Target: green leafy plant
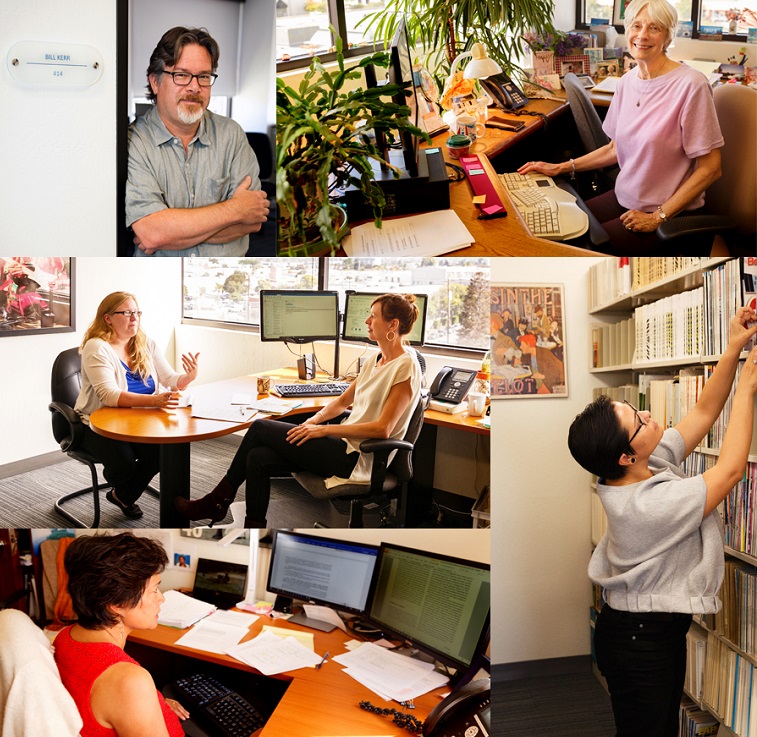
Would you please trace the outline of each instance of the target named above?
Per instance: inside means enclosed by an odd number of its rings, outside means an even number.
[[[408,120],[410,109],[386,98],[402,93],[403,86],[395,84],[372,88],[345,89],[348,81],[362,78],[364,68],[369,65],[386,68],[390,62],[388,53],[375,53],[345,67],[341,44],[337,41],[337,69],[330,73],[316,57],[296,90],[277,78],[277,200],[281,214],[279,224],[279,251],[294,254],[315,235],[333,250],[339,241],[339,227],[330,195],[350,185],[360,188],[373,210],[376,224],[380,228],[385,199],[382,189],[375,181],[371,161],[382,162],[373,133],[382,132],[393,143],[398,131],[408,131],[419,137],[428,137]],[[396,178],[400,171],[390,165]]]
[[[361,23],[373,30],[374,39],[389,43],[401,19],[405,17],[412,44],[422,44],[427,51],[425,62],[432,75],[442,84],[454,59],[475,42],[483,43],[489,56],[494,59],[511,75],[522,76],[515,61],[521,54],[521,38],[527,31],[534,30],[545,33],[554,32],[552,24],[553,4],[550,0],[395,0],[384,9],[366,16]]]

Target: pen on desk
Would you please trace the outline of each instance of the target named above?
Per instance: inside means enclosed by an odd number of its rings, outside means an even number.
[[[316,669],[320,669],[321,667],[326,661],[330,654],[330,651],[327,651],[324,655],[319,664],[317,666],[316,664]]]

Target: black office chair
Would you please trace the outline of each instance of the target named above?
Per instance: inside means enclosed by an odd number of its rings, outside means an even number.
[[[83,521],[63,508],[62,504],[71,499],[91,493],[93,497],[94,515],[91,527],[98,528],[100,519],[100,505],[99,490],[109,488],[109,484],[99,482],[96,466],[98,460],[80,446],[84,430],[81,418],[73,409],[81,387],[81,360],[78,348],[72,348],[64,351],[58,355],[53,365],[51,377],[51,402],[48,408],[52,414],[52,423],[53,435],[63,451],[71,458],[87,466],[91,474],[91,486],[66,494],[57,499],[54,505],[55,510],[76,527],[85,528],[89,527]],[[159,492],[148,485],[148,490],[155,496],[159,496]]]
[[[255,153],[260,169],[259,177],[261,181],[261,188],[266,194],[270,203],[270,209],[268,219],[257,233],[250,236],[248,251],[246,255],[250,257],[267,257],[276,256],[277,226],[277,206],[275,192],[276,188],[275,180],[273,135],[269,133],[247,132],[246,136],[249,144]]]
[[[413,448],[420,434],[427,401],[425,397],[421,396],[411,417],[408,428],[402,440],[384,439],[367,439],[360,444],[360,452],[373,454],[370,485],[362,484],[347,484],[327,489],[324,477],[307,471],[292,473],[293,478],[316,499],[329,499],[336,508],[340,502],[349,502],[350,508],[349,527],[363,527],[362,509],[368,504],[379,503],[387,503],[394,499],[398,499],[398,512],[397,516],[400,526],[404,526],[407,514],[408,487],[413,474],[412,459]],[[389,455],[396,449],[397,453],[387,466]]]

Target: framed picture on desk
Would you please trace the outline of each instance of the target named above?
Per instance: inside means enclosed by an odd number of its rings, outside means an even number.
[[[490,290],[491,398],[521,398],[568,397],[565,348],[563,285],[523,284],[492,284]]]

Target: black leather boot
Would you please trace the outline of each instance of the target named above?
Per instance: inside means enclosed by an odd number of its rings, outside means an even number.
[[[191,501],[183,497],[177,497],[174,502],[178,511],[190,520],[194,521],[209,518],[209,526],[224,519],[237,492],[224,477],[214,490],[199,499]]]

